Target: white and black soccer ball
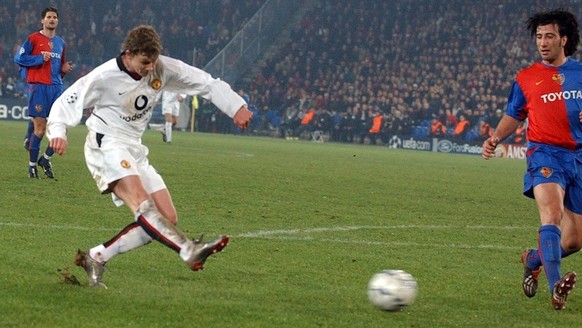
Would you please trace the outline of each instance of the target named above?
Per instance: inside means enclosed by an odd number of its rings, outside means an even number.
[[[368,284],[368,297],[371,303],[383,310],[392,311],[397,311],[413,303],[417,295],[417,283],[414,277],[410,274],[402,270],[384,270],[373,275]]]

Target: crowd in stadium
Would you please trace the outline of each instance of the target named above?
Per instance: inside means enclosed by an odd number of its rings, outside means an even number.
[[[212,58],[262,5],[264,0],[225,1],[205,0],[188,1],[172,0],[125,1],[113,0],[105,0],[95,3],[71,0],[73,1],[58,1],[55,5],[59,11],[59,34],[67,44],[67,59],[74,62],[78,68],[65,80],[69,84],[103,62],[120,54],[122,41],[129,29],[140,24],[150,24],[154,26],[163,40],[165,53],[191,64],[195,60],[199,65],[203,65]],[[41,11],[49,5],[46,1],[34,0],[15,0],[0,3],[0,18],[3,22],[0,26],[0,75],[2,96],[24,96],[24,83],[19,79],[18,68],[13,61],[13,56],[27,36],[34,31],[40,29]]]
[[[260,60],[261,71],[247,83],[237,83],[236,88],[241,90],[256,113],[251,132],[293,138],[310,137],[313,131],[319,131],[333,141],[383,143],[393,134],[409,135],[419,138],[446,136],[462,141],[481,141],[496,124],[504,108],[514,74],[537,59],[534,43],[525,30],[524,21],[533,11],[558,5],[573,9],[580,18],[582,9],[575,0],[566,0],[559,3],[486,0],[482,1],[442,0],[437,1],[321,0],[292,30],[289,40],[281,50]],[[123,1],[105,0],[98,5],[74,1],[59,3],[60,33],[67,43],[68,58],[81,65],[69,79],[75,79],[89,71],[92,67],[118,54],[120,42],[129,28],[142,23],[153,24],[160,33],[168,54],[203,67],[263,4],[265,0],[225,1],[203,0],[192,1],[162,0],[143,1],[143,6]],[[11,58],[24,37],[39,25],[39,13],[45,4],[40,1],[18,1],[0,4],[0,15],[4,21],[0,28],[0,76],[3,96],[22,96],[22,84]],[[232,133],[233,129],[215,111],[200,111],[198,130]]]
[[[283,125],[298,125],[296,116],[313,109],[316,113],[315,118],[325,121],[324,128],[331,137],[343,141],[352,141],[352,133],[360,143],[366,135],[371,142],[377,138],[385,140],[395,133],[411,134],[420,138],[430,136],[432,120],[437,119],[447,128],[444,133],[458,140],[482,141],[496,124],[503,110],[514,75],[520,69],[538,59],[534,43],[525,30],[525,20],[532,11],[543,7],[542,2],[500,1],[375,1],[359,2],[341,0],[337,1],[324,1],[322,5],[306,15],[301,24],[295,29],[287,46],[265,64],[263,71],[249,88],[249,93],[259,109],[283,112]],[[373,130],[374,117],[383,116],[380,129]],[[571,1],[562,4],[580,11],[580,7]],[[459,127],[459,122],[465,119],[470,124]]]

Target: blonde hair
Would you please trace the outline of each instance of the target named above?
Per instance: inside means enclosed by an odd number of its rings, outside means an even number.
[[[159,35],[151,25],[140,25],[135,27],[129,31],[123,43],[123,50],[128,52],[134,55],[141,54],[151,58],[155,58],[159,56],[163,48]]]

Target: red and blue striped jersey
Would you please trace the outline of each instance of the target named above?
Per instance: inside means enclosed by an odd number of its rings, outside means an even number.
[[[564,64],[558,67],[547,66],[541,62],[536,63],[518,73],[509,96],[506,114],[520,121],[528,119],[527,137],[528,141],[563,147],[572,150],[582,148],[582,124],[578,115],[582,109],[582,63],[569,58]]]
[[[35,32],[30,35],[20,48],[14,59],[15,63],[22,67],[26,68],[26,79],[28,83],[35,83],[51,85],[63,85],[61,69],[65,61],[65,43],[63,39],[58,36],[50,38],[39,32]],[[45,51],[51,53],[51,59],[45,62],[42,55]]]

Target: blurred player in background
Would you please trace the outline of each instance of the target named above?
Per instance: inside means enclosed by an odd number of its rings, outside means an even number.
[[[54,178],[52,167],[50,159],[54,152],[50,145],[46,149],[44,155],[39,159],[40,146],[46,130],[46,121],[53,103],[63,93],[63,84],[62,77],[73,70],[72,62],[65,61],[65,41],[55,34],[59,22],[57,9],[53,7],[47,7],[41,13],[42,30],[32,33],[22,45],[14,58],[15,63],[21,67],[21,75],[26,76],[26,80],[29,86],[29,102],[28,109],[30,118],[34,126],[34,132],[25,138],[25,146],[29,151],[29,178],[38,178],[37,164],[41,166],[46,176],[50,178]]]
[[[560,276],[561,259],[579,250],[582,246],[582,178],[578,170],[582,164],[582,125],[579,115],[582,109],[582,64],[568,57],[576,52],[580,39],[577,20],[569,11],[556,10],[535,14],[527,20],[527,29],[534,38],[542,60],[519,72],[513,85],[505,113],[492,136],[483,142],[483,156],[486,160],[494,157],[496,146],[511,135],[524,120],[528,118],[527,141],[527,171],[524,178],[524,195],[536,199],[541,224],[538,236],[538,249],[525,250],[522,256],[524,274],[522,286],[526,296],[532,297],[536,294],[541,266],[545,269],[553,306],[557,311],[564,308],[569,294],[576,284],[577,275],[573,271]]]
[[[27,125],[27,129],[24,140],[24,149],[29,152],[30,138],[31,136],[34,132],[34,124],[33,120],[29,117],[29,120]],[[27,81],[27,70],[24,66],[19,66],[19,73],[26,84]],[[29,91],[29,87],[27,83],[27,94],[28,98],[30,98]]]
[[[172,143],[172,132],[173,128],[176,124],[179,116],[180,110],[180,105],[183,101],[187,95],[169,91],[162,91],[162,112],[165,117],[165,125],[162,131],[162,137],[164,142],[168,143]]]
[[[210,101],[231,118],[240,129],[246,128],[252,116],[244,100],[224,82],[199,69],[172,58],[160,55],[162,48],[159,36],[152,26],[142,25],[130,30],[123,44],[123,51],[119,56],[104,63],[77,81],[60,96],[54,104],[48,120],[47,135],[56,154],[64,154],[67,148],[66,128],[79,124],[84,108],[94,108],[86,123],[89,131],[85,143],[85,157],[87,166],[101,193],[112,193],[114,203],[118,206],[125,203],[132,212],[132,222],[111,239],[84,252],[79,251],[75,263],[85,269],[92,286],[104,286],[102,279],[105,263],[115,256],[148,244],[153,239],[162,243],[178,253],[181,259],[194,271],[201,269],[209,256],[223,249],[230,240],[226,235],[213,241],[191,240],[175,226],[178,218],[172,199],[164,181],[148,160],[148,148],[141,144],[141,138],[152,116],[154,102],[163,90],[202,96]]]

